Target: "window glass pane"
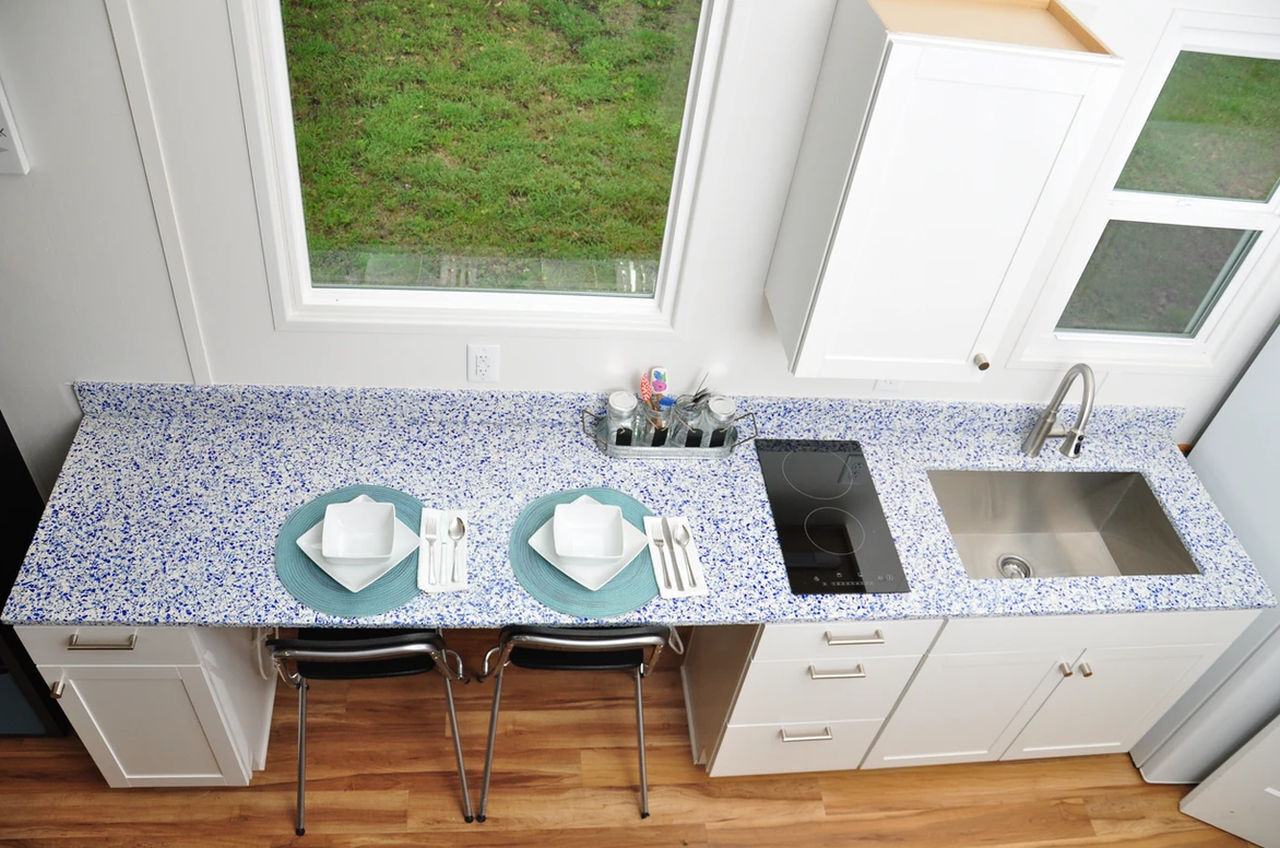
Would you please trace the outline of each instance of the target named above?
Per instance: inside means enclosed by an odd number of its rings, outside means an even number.
[[[1057,325],[1058,330],[1104,331],[1185,336],[1194,336],[1258,235],[1258,231],[1112,220],[1108,223]]]
[[[1280,179],[1280,60],[1184,52],[1177,58],[1116,186],[1120,189],[1248,200],[1268,200]]]
[[[313,285],[322,286],[379,286],[568,291],[653,296],[699,15],[700,0],[283,0],[282,4]]]

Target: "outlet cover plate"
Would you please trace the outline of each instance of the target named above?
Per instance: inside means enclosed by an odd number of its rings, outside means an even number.
[[[3,89],[4,84],[0,83],[0,173],[21,175],[29,173],[29,164],[14,125],[13,116]]]
[[[495,383],[499,381],[500,354],[500,345],[494,344],[473,344],[469,343],[466,347],[467,357],[467,378],[468,382]]]

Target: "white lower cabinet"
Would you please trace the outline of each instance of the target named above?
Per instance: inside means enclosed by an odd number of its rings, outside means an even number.
[[[1010,742],[1016,718],[1034,694],[1053,674],[1059,654],[1042,651],[1020,653],[930,654],[864,764],[867,768],[997,760]]]
[[[259,643],[248,629],[24,626],[15,629],[104,778],[112,787],[247,785],[254,770],[263,768],[275,685],[269,666],[260,664]]]
[[[707,764],[710,776],[722,776],[857,768],[941,625],[937,620],[840,624],[779,624],[702,628],[694,633],[682,671],[696,761]]]
[[[868,768],[1122,752],[1126,753],[1257,614],[1252,611],[1229,611],[1050,617],[1034,619],[966,619],[949,621],[862,766]],[[1020,650],[1001,650],[1011,644]]]
[[[1063,669],[1056,669],[1056,682],[1050,694],[1014,740],[1001,759],[1016,759],[1103,753],[1126,752],[1220,654],[1226,644],[1134,648],[1088,648],[1065,677]]]
[[[706,764],[711,776],[905,766],[1103,753],[1127,752],[1258,614],[1254,610],[1239,610],[912,621],[707,627],[694,631],[682,671],[695,761]]]

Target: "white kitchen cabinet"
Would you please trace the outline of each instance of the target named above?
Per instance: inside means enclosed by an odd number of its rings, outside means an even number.
[[[1015,720],[1037,689],[1054,675],[1059,652],[1040,651],[1013,653],[932,653],[926,660],[868,756],[863,767],[870,768],[997,760],[1011,741]]]
[[[1008,759],[1127,752],[1228,645],[1224,643],[1211,645],[1185,645],[1142,648],[1088,648],[1065,676],[1060,669],[1050,694],[1001,758]]]
[[[1121,62],[1054,1],[1046,5],[968,0],[840,0],[835,9],[824,58],[766,284],[766,296],[794,373],[799,376],[945,380],[978,379],[976,358],[992,356],[1052,234],[1117,79]]]
[[[108,784],[114,787],[247,785],[254,770],[263,768],[275,685],[268,665],[261,664],[260,643],[248,629],[21,626],[16,630]]]
[[[1051,617],[1028,619],[950,619],[862,766],[871,768],[1129,751],[1139,738],[1257,615],[1253,610]]]
[[[699,628],[691,640],[682,670],[695,760],[706,764],[712,777],[735,775],[856,768],[941,626],[938,620],[716,627]]]

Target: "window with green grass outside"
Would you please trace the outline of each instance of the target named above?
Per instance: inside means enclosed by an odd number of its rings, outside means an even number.
[[[282,0],[282,11],[312,286],[568,292],[643,297],[654,296],[700,11],[700,0]]]
[[[1260,229],[1221,226],[1224,215],[1257,215],[1274,198],[1280,177],[1280,59],[1185,51],[1179,52],[1112,192],[1114,210],[1125,214],[1109,220],[1058,322],[1057,330],[1195,337],[1260,237]]]

